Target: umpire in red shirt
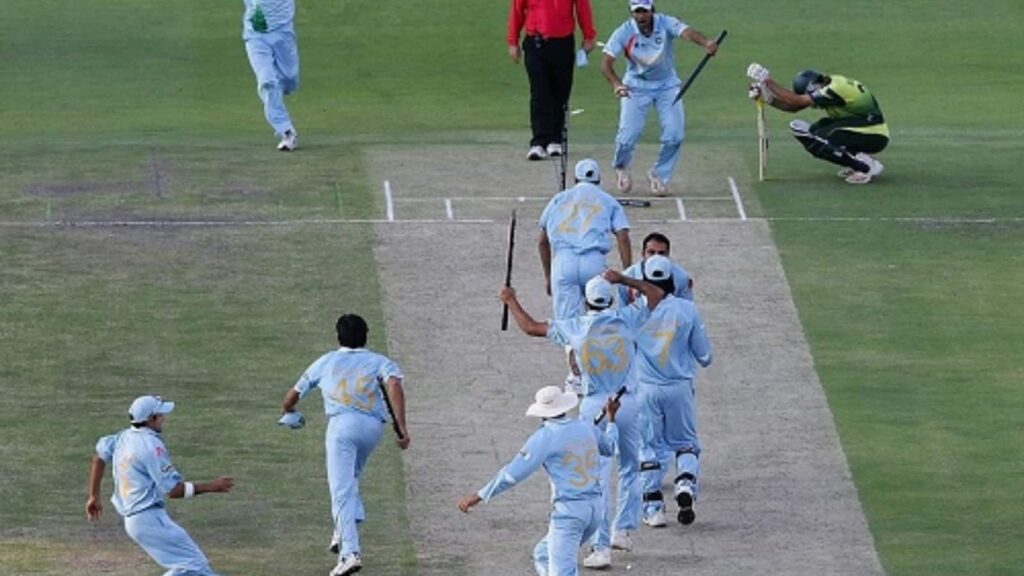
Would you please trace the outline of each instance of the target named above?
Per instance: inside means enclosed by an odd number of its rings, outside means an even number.
[[[530,84],[530,110],[532,134],[528,159],[539,160],[552,156],[559,156],[563,153],[562,134],[566,110],[572,87],[575,56],[573,33],[578,19],[583,35],[582,49],[589,53],[594,48],[597,32],[594,26],[590,0],[512,0],[508,20],[507,43],[510,58],[518,64],[521,53],[519,43],[520,34],[525,28],[525,36],[522,41],[522,51]]]

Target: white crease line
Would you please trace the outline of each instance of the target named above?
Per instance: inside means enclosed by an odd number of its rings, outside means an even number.
[[[736,183],[733,177],[729,176],[728,180],[733,197],[741,220],[744,221],[748,220]]]
[[[449,197],[444,199],[446,214],[448,220],[454,220],[454,214],[452,205],[452,201]]]
[[[394,204],[392,192],[390,183],[387,179],[384,182],[385,199],[386,203],[386,215],[388,221],[394,221]]]
[[[681,221],[687,220],[685,209],[682,198],[676,198],[676,204],[679,215]]]
[[[447,197],[454,202],[517,202],[521,203],[530,202],[549,202],[552,197],[524,196],[482,196],[460,197]],[[404,196],[393,199],[395,203],[434,203],[443,199],[439,197],[414,197]],[[689,201],[735,201],[732,195],[718,196],[688,196],[684,200]],[[650,201],[655,204],[667,202],[671,202],[673,198],[634,196],[616,197]]]

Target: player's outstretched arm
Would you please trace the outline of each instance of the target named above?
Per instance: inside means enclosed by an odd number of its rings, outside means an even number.
[[[515,290],[510,287],[503,287],[499,293],[499,299],[508,306],[509,310],[515,319],[517,324],[524,333],[530,336],[541,337],[547,337],[547,324],[545,323],[536,321],[521,305],[518,301]]]
[[[174,499],[190,497],[206,493],[223,493],[230,492],[234,486],[234,478],[223,476],[209,482],[199,482],[195,483],[187,482],[180,482],[166,493],[167,497]],[[189,484],[193,485],[190,494]]]
[[[709,39],[696,29],[691,27],[688,27],[683,31],[682,36],[693,43],[704,48],[707,54],[714,56],[717,52],[718,47],[717,42],[713,39]]]
[[[102,506],[99,493],[105,469],[105,462],[94,454],[91,464],[88,487],[88,498],[86,506],[86,511],[87,517],[91,522],[99,519],[102,513]]]

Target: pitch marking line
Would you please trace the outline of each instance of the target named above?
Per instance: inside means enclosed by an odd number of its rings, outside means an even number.
[[[737,185],[733,177],[729,176],[728,181],[732,195],[736,204],[737,210],[742,221],[747,221],[748,219],[741,199]]]
[[[454,220],[454,213],[452,205],[452,200],[449,198],[445,198],[445,205],[446,215],[448,220]]]
[[[687,219],[685,209],[682,198],[676,198],[676,204],[680,218],[680,221],[686,221]]]
[[[386,215],[388,221],[394,221],[394,202],[390,183],[388,180],[384,180],[384,187],[386,207]]]

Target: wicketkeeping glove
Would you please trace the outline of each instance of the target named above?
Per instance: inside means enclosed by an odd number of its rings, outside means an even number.
[[[748,67],[747,72],[747,76],[752,80],[760,84],[764,84],[770,76],[769,70],[763,66],[757,63],[751,63]]]
[[[281,416],[277,423],[280,425],[285,426],[293,430],[303,428],[305,424],[305,419],[303,413],[296,411],[288,412]]]

